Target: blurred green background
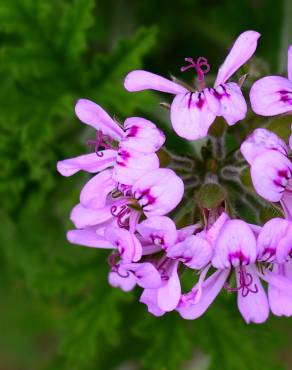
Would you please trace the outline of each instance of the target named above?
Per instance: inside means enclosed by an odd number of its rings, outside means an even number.
[[[192,322],[184,321],[175,313],[159,318],[150,317],[144,305],[137,303],[140,292],[123,293],[108,286],[106,252],[69,245],[65,238],[66,229],[70,228],[69,211],[78,200],[78,193],[87,176],[82,173],[66,180],[56,173],[56,160],[84,153],[86,140],[93,135],[74,116],[74,103],[80,96],[94,100],[121,119],[134,114],[142,114],[168,129],[165,113],[158,107],[162,96],[149,92],[134,94],[126,93],[122,84],[125,74],[132,69],[143,68],[167,76],[171,74],[181,77],[179,70],[186,56],[206,56],[212,67],[211,73],[215,73],[236,36],[243,30],[254,29],[262,33],[257,55],[258,64],[267,72],[277,73],[286,71],[286,46],[292,42],[292,1],[256,0],[225,1],[219,0],[98,0],[0,0],[0,7],[0,193],[1,197],[0,222],[0,297],[0,370],[108,370],[112,369],[127,370],[143,369],[158,370],[251,370],[292,369],[291,342],[291,319],[271,317],[265,325],[245,325],[236,308],[236,297],[223,294],[203,318]],[[182,152],[185,145],[170,134],[168,146]]]

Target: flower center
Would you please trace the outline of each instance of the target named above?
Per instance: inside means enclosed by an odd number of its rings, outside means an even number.
[[[196,61],[192,60],[194,59],[189,57],[184,59],[185,61],[189,63],[189,65],[181,67],[181,72],[184,72],[192,68],[196,70],[198,76],[199,90],[203,90],[205,87],[205,74],[207,74],[210,70],[210,65],[208,64],[208,60],[204,57],[199,57]]]
[[[96,139],[94,140],[88,140],[87,143],[88,146],[94,146],[95,148],[95,152],[98,157],[103,157],[104,153],[102,152],[100,152],[100,148],[107,149],[114,149],[113,138],[108,135],[104,135],[101,130],[97,130],[96,133]]]

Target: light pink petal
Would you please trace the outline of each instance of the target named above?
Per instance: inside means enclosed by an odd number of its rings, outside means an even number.
[[[290,45],[290,47],[288,49],[288,68],[287,66],[288,72],[288,77],[291,82],[292,80],[292,45]]]
[[[135,287],[136,283],[136,279],[134,275],[130,273],[125,275],[126,276],[120,275],[116,272],[112,271],[113,272],[110,272],[108,277],[109,283],[111,286],[120,288],[121,289],[126,292],[130,291],[131,290]]]
[[[230,270],[219,270],[214,273],[207,279],[205,281],[202,286],[202,291],[201,296],[198,302],[194,303],[193,299],[182,302],[178,306],[177,310],[184,319],[192,320],[197,318],[204,314],[208,308],[212,303],[220,292],[229,274]]]
[[[149,312],[158,317],[164,315],[165,313],[165,311],[160,309],[157,304],[157,294],[158,290],[156,289],[145,289],[142,294],[140,298],[140,302],[146,304]]]
[[[79,99],[75,106],[75,112],[78,118],[84,123],[91,126],[97,130],[104,132],[102,133],[108,135],[119,142],[123,135],[123,130],[119,126],[100,106],[93,102],[89,100],[85,99]]]
[[[180,242],[186,239],[187,237],[192,235],[196,233],[197,230],[201,228],[201,224],[199,222],[198,224],[190,225],[183,228],[179,230],[177,230],[177,238],[176,242]]]
[[[97,208],[104,207],[106,203],[106,199],[108,195],[118,184],[112,179],[112,170],[107,170],[100,173],[89,180],[85,185],[82,190],[80,194],[80,202],[83,206],[91,208]]]
[[[215,114],[210,111],[204,95],[205,94],[196,92],[194,93],[180,94],[175,97],[171,105],[171,122],[174,130],[179,136],[189,140],[194,140],[202,138],[206,136],[208,132],[209,128],[215,119]]]
[[[287,155],[288,151],[288,148],[285,142],[279,137],[271,131],[263,128],[259,128],[254,130],[241,145],[240,149],[242,154],[248,163],[251,165],[254,160],[257,156],[261,154],[267,149],[278,151],[284,155]]]
[[[95,209],[87,208],[78,203],[72,210],[70,216],[71,221],[72,221],[77,228],[83,228],[89,226],[97,225],[106,221],[107,221],[113,217],[110,211],[110,207],[104,207],[97,209]]]
[[[230,219],[227,213],[223,212],[222,213],[220,216],[214,223],[206,232],[205,230],[205,236],[211,245],[214,247],[217,239],[220,233],[222,228],[226,222],[227,221]]]
[[[125,136],[120,144],[120,148],[126,148],[133,149],[139,152],[146,153],[152,153],[158,151],[162,147],[165,142],[165,136],[161,130],[157,128],[155,124],[148,120],[138,117],[132,117],[125,120],[124,124],[125,132],[126,130]]]
[[[160,274],[156,268],[155,268],[152,263],[147,262],[143,263],[137,263],[125,264],[123,267],[132,273],[133,273],[136,279],[137,284],[141,287],[147,289],[153,289],[158,288],[160,287],[162,282]]]
[[[283,193],[283,195],[280,201],[285,215],[285,218],[291,221],[292,221],[292,196],[291,187],[292,189],[291,178],[288,182],[288,186]]]
[[[156,74],[142,70],[136,70],[129,73],[126,77],[124,82],[124,86],[128,91],[133,92],[151,89],[172,94],[178,94],[187,92],[187,89],[182,86]]]
[[[195,235],[193,235],[188,237],[183,241],[171,247],[167,251],[167,256],[173,259],[177,259],[182,262],[191,269],[195,269],[200,270],[210,262],[212,255],[213,251],[210,244],[207,240]]]
[[[279,244],[283,238],[286,239],[290,224],[287,220],[279,218],[273,218],[265,223],[261,230],[257,239],[258,258],[263,261],[269,262],[273,262],[275,259]]]
[[[238,307],[246,323],[262,323],[266,321],[269,315],[269,306],[267,296],[264,290],[257,273],[255,266],[248,265],[250,266],[243,267],[252,279],[251,287],[252,291],[249,291],[247,295],[242,289],[238,291],[237,299]],[[239,278],[239,274],[237,272],[236,277],[238,286],[240,286]]]
[[[256,240],[254,234],[248,224],[241,220],[228,220],[223,226],[215,244],[214,255],[212,259],[212,265],[216,268],[224,269],[225,268],[235,267],[241,265],[246,265],[255,262],[257,255]]]
[[[57,165],[57,169],[60,174],[67,177],[72,175],[76,173],[81,170],[91,173],[99,172],[109,167],[114,165],[116,159],[117,153],[115,150],[106,150],[99,152],[103,154],[101,157],[97,156],[96,153],[87,154],[72,158],[63,160],[62,161],[58,161]]]
[[[254,187],[257,193],[264,198],[269,201],[273,202],[277,202],[281,200],[284,191],[292,172],[292,166],[290,160],[284,155],[277,151],[271,150],[266,150],[260,155],[255,158],[252,164],[251,169],[251,176]]]
[[[289,146],[292,151],[292,133],[291,133],[289,139]],[[291,130],[292,132],[292,123],[291,125]]]
[[[169,279],[158,289],[157,298],[157,303],[159,308],[164,311],[171,311],[175,309],[178,305],[181,294],[181,290],[180,281],[177,273],[178,261],[173,261],[171,267],[168,271],[167,271],[169,275]]]
[[[270,284],[268,290],[268,297],[271,310],[274,315],[279,316],[288,316],[288,317],[292,316],[292,292],[289,294],[274,286]],[[275,264],[273,270],[276,274],[283,275],[292,280],[292,261],[283,265],[279,265]]]
[[[89,247],[108,249],[112,249],[112,245],[103,237],[98,235],[95,231],[89,230],[71,230],[67,232],[67,238],[70,243]]]
[[[143,246],[143,256],[148,255],[150,255],[161,251],[161,247],[157,245],[151,244],[146,244],[144,245]]]
[[[272,116],[277,115],[288,112],[292,111],[292,82],[286,78],[279,76],[270,76],[260,79],[255,82],[251,88],[250,93],[250,99],[252,108],[254,112],[260,115],[265,116]]]
[[[113,227],[108,227],[105,231],[105,238],[115,247],[119,250],[123,262],[135,262],[139,261],[142,255],[142,246],[140,242],[134,234],[125,229]]]
[[[257,47],[257,41],[261,35],[257,32],[252,30],[242,32],[236,40],[224,62],[219,69],[217,77],[214,86],[224,83],[243,65],[251,58],[255,51]]]
[[[217,116],[223,116],[226,121],[230,126],[235,124],[239,121],[245,118],[247,113],[247,107],[245,99],[238,84],[233,82],[221,85],[216,88],[216,92],[219,100],[220,100],[220,108],[218,113],[217,111]]]
[[[176,227],[173,221],[169,218],[165,216],[152,216],[137,225],[137,230],[142,236],[144,238],[150,241],[154,244],[158,246],[163,248],[167,248],[171,246],[175,243],[177,238],[177,234]]]
[[[128,149],[119,149],[116,163],[113,172],[113,179],[125,185],[131,185],[145,174],[152,170],[159,168],[159,158],[155,153],[147,154]]]
[[[134,184],[132,189],[134,196],[138,201],[147,217],[159,215],[165,215],[175,208],[182,199],[184,191],[184,185],[181,179],[171,169],[161,168],[156,170],[149,172],[137,181]]]
[[[287,222],[288,224],[285,230],[285,234],[283,233],[282,237],[279,241],[277,245],[276,252],[276,261],[281,264],[286,262],[289,261],[292,255],[292,223],[288,221]]]
[[[292,266],[288,266],[287,272],[288,272],[287,276],[283,274],[279,274],[274,271],[266,270],[265,269],[263,274],[262,274],[258,272],[258,274],[262,280],[266,281],[269,285],[271,285],[280,290],[284,293],[290,295],[292,294],[292,277],[290,273],[290,267]]]
[[[217,93],[216,89],[212,88],[205,88],[203,91],[209,109],[215,116],[220,115],[221,105],[220,103],[221,99],[221,95]]]

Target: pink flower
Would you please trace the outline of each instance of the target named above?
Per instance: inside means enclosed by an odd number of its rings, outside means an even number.
[[[95,153],[88,154],[57,162],[57,170],[64,176],[70,176],[81,170],[92,173],[99,172],[109,167],[113,167],[113,178],[118,182],[128,185],[130,185],[141,176],[149,171],[159,167],[159,159],[155,153],[165,143],[165,135],[151,122],[143,118],[135,117],[126,119],[124,125],[124,130],[98,105],[86,99],[79,99],[75,107],[76,114],[81,121],[97,130],[95,140],[89,140],[88,144],[95,146]]]
[[[203,270],[197,283],[189,293],[183,294],[177,309],[183,318],[188,319],[194,319],[200,317],[209,307],[224,286],[228,292],[237,291],[237,301],[239,310],[247,323],[252,322],[259,323],[263,322],[268,318],[269,312],[269,307],[267,298],[259,278],[255,263],[257,256],[257,249],[255,233],[249,225],[240,220],[227,220],[223,223],[220,219],[220,228],[217,228],[216,221],[214,225],[216,232],[212,234],[215,238],[213,244],[213,255],[211,265],[218,270],[206,279],[210,265]],[[233,288],[225,281],[229,281],[233,271],[236,278],[236,287]]]
[[[281,202],[287,218],[291,219],[292,215],[292,183],[291,179],[292,175],[292,164],[288,157],[288,149],[283,140],[282,140],[273,133],[264,129],[257,129],[241,144],[241,152],[251,166],[250,168],[252,181],[256,192],[265,199],[272,202]]]
[[[246,102],[242,94],[240,86],[234,82],[226,82],[255,52],[260,34],[254,31],[246,31],[238,37],[223,64],[220,68],[213,88],[205,88],[204,78],[204,74],[208,72],[210,67],[206,59],[201,57],[196,62],[191,58],[186,58],[186,61],[191,64],[180,70],[185,71],[190,68],[194,68],[198,72],[199,87],[199,91],[190,90],[179,84],[149,72],[141,70],[132,71],[126,77],[124,85],[127,90],[131,92],[152,89],[176,95],[171,105],[171,120],[173,128],[178,135],[189,140],[195,140],[206,136],[211,125],[217,116],[223,116],[229,125],[233,125],[240,120],[245,118],[247,110]]]
[[[254,83],[250,91],[250,98],[253,111],[258,114],[264,116],[272,116],[284,113],[291,112],[292,108],[292,44],[288,50],[288,78],[280,76],[268,76],[260,79]]]
[[[129,229],[133,233],[135,232],[137,223],[143,213],[146,217],[163,215],[168,213],[175,208],[182,198],[184,190],[184,186],[182,180],[170,169],[162,168],[151,171],[138,180],[131,186],[123,186],[112,179],[112,170],[106,170],[96,175],[91,179],[87,183],[82,190],[80,196],[80,203],[74,207],[71,213],[71,220],[79,231],[73,230],[68,233],[68,240],[74,243],[91,246],[96,246],[100,237],[104,237],[103,233],[107,226],[113,225],[117,227]],[[94,237],[93,233],[99,232],[99,236]],[[90,235],[88,230],[90,227]]]

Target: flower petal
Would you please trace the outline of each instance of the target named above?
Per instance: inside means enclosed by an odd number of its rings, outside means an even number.
[[[287,222],[288,224],[285,230],[285,234],[283,233],[282,237],[279,241],[277,245],[276,252],[276,261],[280,264],[284,263],[290,260],[290,259],[292,255],[292,223],[288,221]]]
[[[288,317],[292,316],[292,294],[289,294],[275,286],[269,284],[268,291],[268,297],[271,310],[274,315],[279,316],[288,316]],[[275,264],[272,270],[277,274],[281,274],[287,277],[292,281],[292,261],[283,265],[279,265]]]
[[[226,212],[222,212],[222,213],[219,217],[214,223],[205,233],[205,231],[201,232],[207,234],[205,235],[210,244],[214,247],[217,239],[220,233],[222,228],[224,225],[230,218]]]
[[[156,74],[142,70],[136,70],[129,73],[126,77],[124,82],[124,86],[128,91],[133,92],[144,90],[151,89],[172,94],[178,94],[187,92],[187,89],[180,85]]]
[[[288,181],[289,190],[284,192],[280,202],[281,202],[282,207],[285,215],[285,218],[291,221],[292,219],[292,194],[290,188],[291,190],[291,180]]]
[[[122,138],[123,134],[123,130],[119,126],[100,106],[93,102],[89,100],[85,99],[79,99],[75,106],[75,112],[77,116],[82,122],[91,126],[97,130],[101,130],[104,134],[108,135],[118,141]]]
[[[286,78],[279,76],[267,76],[255,82],[251,88],[250,93],[250,98],[252,109],[255,113],[264,116],[272,116],[277,115],[288,112],[292,111],[292,82]]]
[[[219,84],[224,83],[244,64],[251,58],[255,51],[257,47],[257,41],[261,35],[257,32],[252,30],[242,32],[236,40],[224,62],[219,69],[216,80],[214,86],[218,86]]]
[[[291,82],[292,80],[292,45],[290,45],[290,47],[288,49],[288,68],[287,66],[288,72],[288,78]]]
[[[284,155],[288,155],[288,148],[285,142],[273,132],[263,128],[258,128],[253,131],[245,140],[241,145],[240,149],[242,154],[248,163],[251,165],[253,161],[257,156],[261,154],[267,149],[278,151]]]
[[[183,241],[174,245],[167,250],[167,257],[174,259],[177,259],[182,262],[187,266],[192,269],[200,270],[210,262],[212,255],[213,250],[211,246],[207,240],[195,235],[193,235],[188,237]]]
[[[172,170],[164,168],[160,168],[149,172],[134,183],[132,190],[134,196],[138,201],[147,217],[159,215],[164,215],[173,210],[182,199],[184,191],[184,186],[182,180]]]
[[[89,247],[108,249],[112,249],[112,245],[103,237],[98,235],[95,231],[82,229],[84,230],[71,230],[67,232],[67,238],[70,243]]]
[[[128,275],[122,276],[117,273],[118,272],[113,271],[109,273],[108,280],[110,285],[114,287],[117,287],[121,289],[126,292],[130,291],[131,290],[135,287],[136,283],[136,279],[134,275],[130,273]]]
[[[137,230],[142,236],[144,238],[150,241],[154,244],[163,248],[167,248],[171,246],[175,243],[177,238],[177,234],[176,227],[173,221],[169,218],[165,216],[152,216],[137,225]]]
[[[97,208],[104,207],[106,203],[106,199],[108,195],[118,184],[112,179],[112,170],[105,170],[95,176],[88,181],[85,185],[81,191],[80,196],[80,202],[83,206],[91,208]]]
[[[210,111],[204,95],[205,94],[196,92],[194,93],[191,92],[186,94],[180,94],[175,97],[171,105],[171,122],[174,130],[179,136],[189,140],[194,140],[202,138],[206,136],[208,132],[209,128],[215,119],[215,114]]]
[[[122,184],[127,185],[131,185],[145,174],[152,170],[159,168],[159,160],[158,156],[154,153],[148,154],[141,153],[134,150],[123,149],[119,149],[117,158],[115,166],[113,170],[113,179]]]
[[[164,134],[155,124],[150,121],[143,118],[137,117],[132,117],[125,120],[124,126],[125,128],[126,134],[121,143],[120,144],[120,148],[127,148],[135,150],[139,152],[146,153],[152,153],[158,151],[164,144],[166,139]]]
[[[116,159],[117,153],[115,150],[106,150],[98,152],[104,154],[101,156],[97,156],[96,153],[87,154],[72,158],[63,160],[62,161],[58,161],[57,165],[57,169],[60,174],[67,177],[72,175],[76,173],[81,170],[91,173],[99,172],[109,167],[114,165]]]
[[[238,290],[237,301],[239,310],[247,324],[252,322],[257,323],[262,323],[266,321],[269,315],[269,306],[267,296],[264,290],[257,273],[255,266],[248,265],[244,267],[247,275],[248,273],[252,280],[252,288],[256,288],[256,292],[250,291],[245,295],[242,290]],[[237,283],[239,286],[241,285],[239,279],[240,279],[239,274],[236,274]]]
[[[235,82],[231,82],[226,84],[218,86],[216,89],[216,95],[220,102],[220,108],[217,114],[219,116],[223,116],[226,121],[230,126],[236,124],[240,120],[245,119],[247,112],[247,107],[245,99],[238,84],[234,83]]]
[[[180,242],[186,239],[187,237],[192,235],[196,233],[197,230],[201,229],[201,225],[202,226],[199,222],[198,224],[189,225],[181,229],[177,230],[177,238],[176,242]]]
[[[142,294],[140,298],[140,302],[146,304],[149,312],[158,317],[163,315],[166,313],[158,307],[157,302],[157,294],[158,290],[156,289],[145,289]]]
[[[157,269],[151,263],[147,262],[143,263],[136,263],[124,264],[123,267],[132,273],[133,273],[136,279],[137,284],[141,287],[147,289],[153,289],[158,288],[161,286],[162,280],[161,282],[161,277]]]
[[[274,150],[265,150],[262,154],[257,156],[254,160],[251,167],[251,176],[254,187],[257,193],[265,199],[272,202],[277,202],[281,200],[284,191],[290,177],[292,173],[292,165],[290,161],[286,156],[279,152]]]
[[[83,228],[85,227],[97,225],[106,221],[110,220],[113,216],[110,210],[110,207],[104,207],[97,209],[86,208],[80,204],[77,204],[72,210],[70,216],[71,221],[72,221],[77,228]]]
[[[174,310],[177,306],[179,302],[181,291],[180,281],[177,273],[178,261],[174,261],[171,265],[170,269],[167,271],[169,275],[169,279],[158,289],[157,298],[157,303],[159,308],[164,311],[170,311]]]
[[[108,241],[115,247],[119,250],[123,262],[135,262],[139,261],[142,255],[142,248],[141,244],[134,234],[133,234],[127,230],[120,228],[112,227],[108,227],[105,231],[105,236]]]
[[[225,268],[235,267],[241,265],[246,265],[255,262],[257,256],[256,239],[251,229],[248,224],[241,220],[228,220],[222,228],[215,244],[214,255],[212,259],[212,265],[216,268],[224,269]]]
[[[206,311],[220,292],[229,274],[229,270],[219,270],[214,273],[207,279],[206,279],[202,285],[202,291],[201,296],[198,302],[194,303],[193,299],[184,301],[180,303],[177,309],[179,313],[184,319],[188,319],[190,320],[195,319],[199,317],[206,312]]]
[[[289,230],[290,222],[287,220],[280,218],[273,218],[266,222],[262,228],[258,236],[257,240],[258,258],[262,261],[269,262],[273,262],[276,257],[276,253],[279,248],[279,244],[283,238],[286,239]]]

